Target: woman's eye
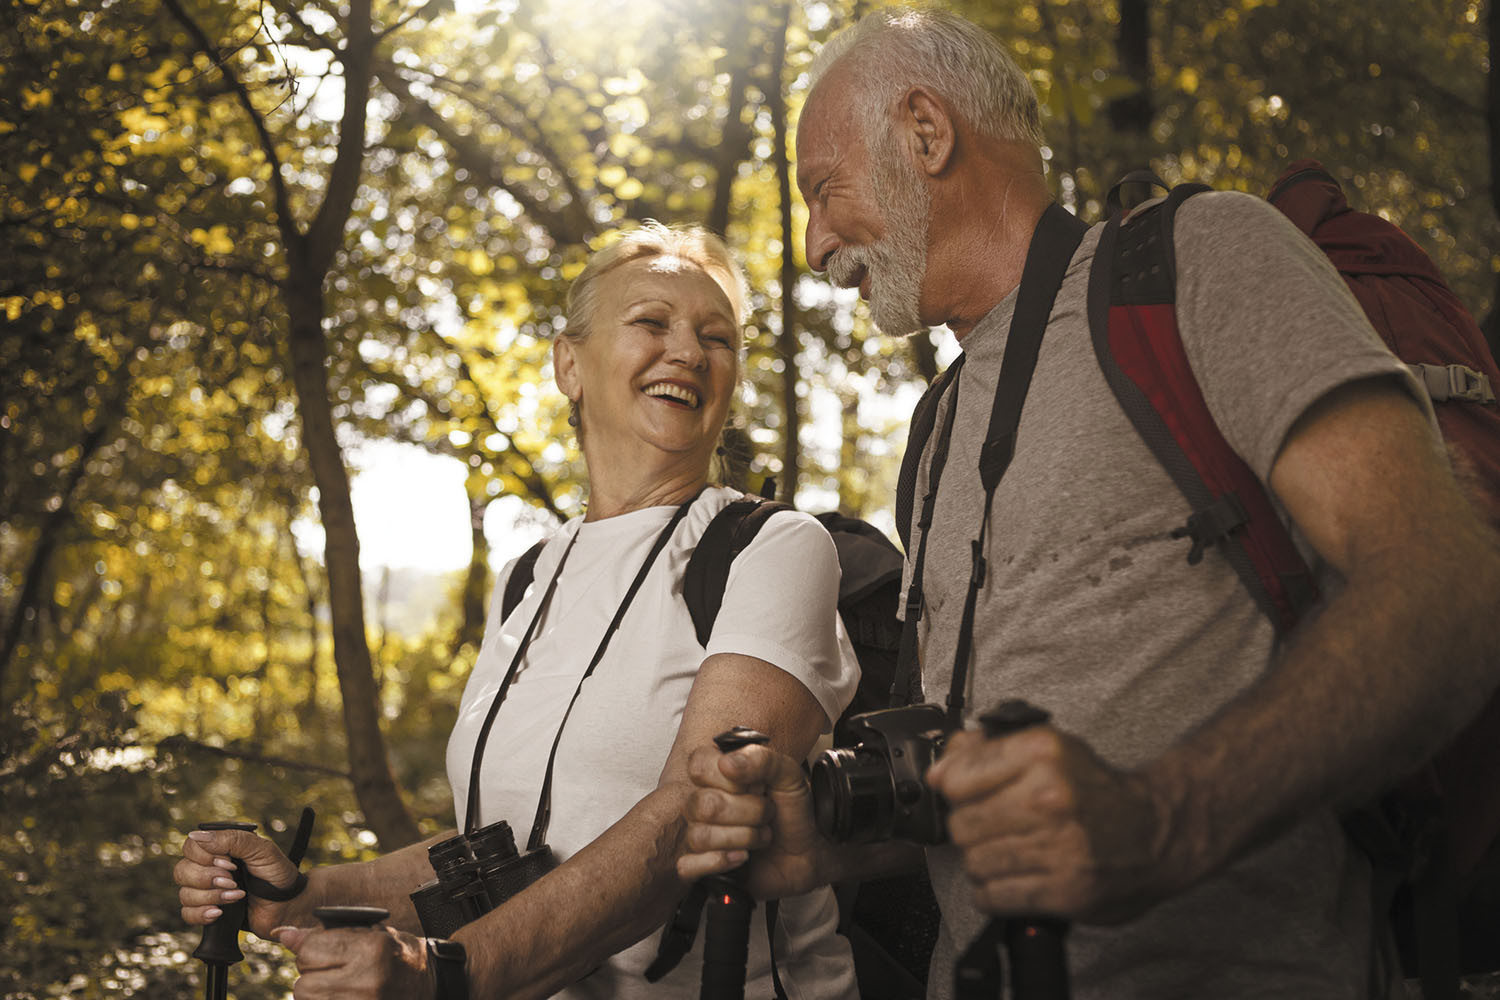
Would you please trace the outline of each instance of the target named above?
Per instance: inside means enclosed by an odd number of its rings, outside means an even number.
[[[664,329],[666,325],[664,321],[655,317],[640,317],[634,321],[636,325],[644,326],[656,329]]]

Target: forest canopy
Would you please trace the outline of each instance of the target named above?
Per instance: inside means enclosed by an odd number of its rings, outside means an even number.
[[[315,861],[361,858],[452,825],[443,763],[447,732],[481,635],[491,568],[485,513],[504,496],[535,526],[579,512],[587,486],[549,360],[567,286],[590,250],[638,219],[702,223],[724,234],[750,270],[752,294],[746,373],[729,436],[726,476],[740,486],[775,477],[785,498],[890,523],[894,478],[911,404],[953,348],[945,331],[903,342],[877,336],[859,304],[807,272],[791,139],[817,45],[871,5],[793,0],[10,0],[0,48],[0,796],[0,905],[10,916],[0,980],[4,997],[190,996],[200,988],[168,873],[183,835],[201,820],[246,818],[280,836],[304,803],[320,810]],[[1319,157],[1362,207],[1396,221],[1429,252],[1488,331],[1496,297],[1495,129],[1488,41],[1496,14],[1477,0],[1423,0],[1374,6],[1352,0],[1035,0],[993,4],[948,4],[995,33],[1027,71],[1044,105],[1049,183],[1064,206],[1095,222],[1113,178],[1148,163],[1164,178],[1261,193],[1291,159]],[[375,584],[361,575],[348,452],[369,441],[410,443],[463,464],[474,554],[423,628],[379,628]],[[254,944],[235,997],[286,997],[293,974],[274,946]],[[321,525],[322,547],[298,545],[294,523]]]

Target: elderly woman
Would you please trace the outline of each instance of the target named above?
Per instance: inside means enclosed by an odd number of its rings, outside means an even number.
[[[471,997],[697,997],[702,943],[663,981],[649,986],[641,975],[655,953],[656,934],[688,887],[677,875],[691,752],[734,724],[758,728],[788,756],[803,758],[852,697],[859,674],[835,608],[839,568],[831,539],[812,518],[793,512],[778,513],[735,560],[707,648],[699,643],[680,591],[684,566],[710,519],[740,494],[709,483],[709,469],[739,378],[744,279],[720,240],[701,229],[670,229],[650,222],[594,255],[569,292],[567,330],[554,344],[555,381],[569,400],[590,479],[586,514],[567,523],[543,547],[523,599],[502,622],[499,601],[514,562],[500,576],[482,650],[466,687],[447,755],[460,827],[476,828],[504,818],[523,830],[551,804],[546,839],[562,864],[534,885],[452,934],[467,949],[466,984]],[[293,949],[302,975],[296,996],[422,998],[456,994],[437,985],[453,963],[423,941],[408,893],[434,876],[425,848],[446,835],[370,862],[313,870],[304,891],[285,903],[250,896],[250,928]],[[836,906],[825,891],[782,902],[776,928],[776,971],[791,997],[855,997],[850,949],[834,932]],[[237,856],[251,875],[279,888],[295,882],[294,867],[271,842],[248,833],[194,831],[175,870],[185,920],[208,924],[242,894],[227,875]],[[387,927],[373,930],[314,930],[314,906],[358,903],[384,906],[393,913]],[[772,972],[765,921],[754,920],[747,973],[749,995],[770,996]]]

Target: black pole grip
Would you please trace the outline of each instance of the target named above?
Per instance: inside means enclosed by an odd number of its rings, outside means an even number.
[[[736,726],[715,736],[714,741],[717,748],[723,753],[728,753],[748,745],[767,745],[770,737],[760,732],[746,727]]]
[[[248,893],[236,902],[220,905],[221,915],[213,922],[204,927],[201,942],[191,957],[207,963],[225,966],[242,961],[244,956],[239,946],[238,934],[246,925],[248,910]],[[197,829],[209,831],[236,830],[255,831],[256,825],[252,823],[228,822],[201,823]],[[230,857],[236,867],[231,874],[238,888],[246,891],[245,868],[242,859]]]
[[[1005,921],[1005,945],[1009,958],[1011,996],[1023,1000],[1042,998],[1049,1000],[1065,1000],[1070,994],[1065,944],[1068,923],[1064,920],[1030,917]]]
[[[702,882],[707,892],[704,947],[699,1000],[743,1000],[751,916],[755,903],[748,891],[735,879],[727,874],[707,877]]]
[[[706,894],[704,925],[704,947],[699,1000],[743,1000],[751,916],[756,902],[744,884],[741,868],[734,870],[700,880]],[[722,754],[753,744],[767,745],[770,737],[753,729],[737,726],[716,736],[713,741]]]
[[[1065,940],[1069,925],[1066,920],[1024,915],[1004,921],[1003,939],[1008,958],[1011,996],[1020,1000],[1066,1000],[1070,995]],[[996,738],[1050,722],[1050,713],[1024,701],[1013,699],[1001,703],[979,718],[987,737]]]
[[[389,918],[389,911],[382,907],[358,905],[318,906],[314,911],[314,915],[327,929],[371,927]]]

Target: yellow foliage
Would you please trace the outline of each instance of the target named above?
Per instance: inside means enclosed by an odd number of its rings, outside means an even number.
[[[18,168],[17,173],[22,182],[29,183],[34,179],[38,172],[38,167],[34,164],[23,164]]]
[[[105,692],[131,689],[134,684],[134,678],[129,674],[119,671],[111,671],[100,676],[98,683],[100,690]]]
[[[235,250],[235,244],[229,233],[228,226],[224,224],[217,224],[208,229],[196,228],[190,232],[190,237],[192,241],[202,247],[209,253],[219,255],[229,255]]]
[[[467,261],[470,271],[477,276],[487,275],[493,271],[493,263],[488,255],[483,249],[475,248],[468,252]]]

